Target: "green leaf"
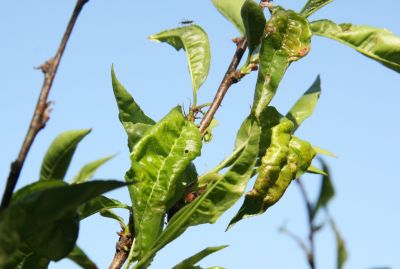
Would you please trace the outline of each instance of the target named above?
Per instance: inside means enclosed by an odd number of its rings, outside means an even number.
[[[100,212],[100,216],[108,218],[113,219],[119,222],[121,228],[126,232],[127,226],[125,223],[123,218],[119,216],[114,212],[112,210],[106,209],[101,211]]]
[[[205,31],[200,26],[192,25],[181,27],[160,32],[160,33],[150,36],[149,39],[154,41],[165,42],[171,45],[178,51],[184,48],[188,60],[189,70],[191,78],[194,97],[194,104],[196,104],[196,100],[197,92],[208,76],[210,65],[211,52],[208,37]]]
[[[81,220],[86,218],[103,210],[115,208],[121,208],[130,210],[131,208],[127,205],[117,200],[105,197],[106,196],[98,196],[83,204],[78,207],[78,213]]]
[[[302,12],[300,12],[303,16],[308,17],[316,11],[333,1],[334,0],[308,0],[308,1],[301,11]]]
[[[201,143],[201,136],[198,129],[195,125],[184,118],[180,107],[176,107],[158,123],[151,127],[135,145],[132,150],[131,157],[132,165],[131,170],[127,175],[127,180],[133,182],[129,189],[134,208],[133,207],[135,228],[135,251],[140,256],[145,253],[161,232],[164,222],[165,213],[184,195],[185,187],[188,183],[183,176],[194,158],[200,155]]]
[[[337,269],[342,269],[344,265],[348,258],[348,253],[346,248],[345,243],[335,223],[331,217],[330,219],[330,223],[333,231],[335,235],[337,246]]]
[[[50,260],[41,256],[38,254],[31,252],[33,253],[28,254],[23,261],[23,262],[18,265],[17,269],[47,269],[50,262]],[[6,269],[8,268],[3,268]]]
[[[86,255],[82,249],[77,246],[76,245],[70,253],[69,253],[67,258],[69,259],[84,269],[96,269],[98,268],[94,262]]]
[[[339,25],[329,20],[320,20],[311,23],[311,27],[313,34],[323,36],[340,42],[351,47],[366,56],[381,63],[385,66],[397,72],[400,72],[400,38],[388,30],[362,25],[353,25],[348,23],[340,24]]]
[[[185,269],[189,268],[193,266],[201,260],[207,256],[211,254],[227,247],[227,245],[223,245],[225,246],[211,247],[206,248],[192,256],[184,260],[172,268],[173,269]]]
[[[63,180],[68,168],[74,153],[79,142],[89,133],[90,133],[91,129],[87,129],[83,130],[69,131],[64,132],[57,136],[48,149],[46,154],[42,163],[40,174],[40,180]]]
[[[280,82],[290,63],[304,57],[310,49],[311,32],[308,21],[302,16],[290,10],[285,10],[276,6],[273,10],[272,15],[266,26],[266,34],[264,39],[263,37],[259,55],[259,69],[252,109],[253,113],[258,117],[271,101],[276,92]]]
[[[13,194],[12,199],[12,203],[14,203],[19,200],[26,197],[26,196],[30,195],[35,192],[46,189],[51,188],[57,187],[68,186],[68,184],[63,181],[39,181],[32,183],[23,187]]]
[[[324,155],[335,158],[337,158],[337,156],[333,153],[327,150],[321,148],[314,145],[313,144],[313,149],[315,150],[317,154]]]
[[[252,54],[256,48],[261,43],[261,39],[263,35],[265,29],[266,21],[262,8],[256,3],[252,0],[246,0],[241,9],[241,15],[244,24],[248,45],[249,50],[249,54],[248,61],[250,61]]]
[[[308,169],[315,154],[310,144],[291,135],[293,131],[294,126],[292,122],[286,118],[282,118],[281,123],[272,128],[271,139],[271,143],[266,151],[265,155],[261,161],[261,165],[258,170],[259,174],[254,185],[252,190],[246,194],[244,203],[234,218],[230,221],[229,228],[242,219],[264,213],[270,207],[280,200],[292,180],[301,176]]]
[[[141,138],[143,134],[149,127],[155,123],[152,119],[145,114],[138,105],[130,94],[118,80],[114,71],[114,67],[112,67],[111,73],[112,79],[112,83],[114,95],[118,106],[119,112],[119,119],[123,126],[128,136],[128,144],[130,150],[136,142]]]
[[[19,248],[27,244],[34,252],[52,260],[58,260],[66,256],[74,247],[78,231],[79,222],[76,212],[78,206],[87,201],[107,191],[126,185],[125,183],[114,181],[94,181],[90,182],[69,186],[61,186],[39,190],[23,197],[14,202],[5,210],[1,211],[0,216],[0,267],[7,263],[10,256]]]
[[[223,175],[213,172],[207,173],[198,180],[203,184],[207,184],[202,194],[175,214],[163,232],[157,240],[150,251],[145,255],[135,267],[136,269],[145,268],[152,260],[156,252],[183,233],[188,227],[206,223],[213,223],[241,197],[254,168],[255,162],[257,156],[260,137],[260,126],[257,120],[253,118],[252,129],[239,158],[233,163],[227,172]]]
[[[241,8],[245,0],[212,0],[212,2],[218,11],[236,27],[240,33],[240,34],[244,34],[245,31],[243,22],[241,16]]]
[[[327,175],[323,170],[319,169],[319,168],[312,165],[310,165],[307,170],[308,173],[317,174],[323,175]]]
[[[286,116],[289,119],[295,124],[295,130],[301,125],[304,120],[311,116],[314,111],[316,105],[320,96],[321,91],[320,82],[320,78],[319,75],[312,85],[296,103],[291,109]]]
[[[85,182],[88,180],[90,180],[99,167],[100,167],[105,163],[114,157],[114,155],[96,160],[87,164],[81,168],[81,169],[75,177],[71,180],[71,184],[76,184]]]
[[[335,192],[330,176],[329,168],[323,159],[319,158],[320,161],[322,165],[322,170],[326,174],[322,176],[322,181],[317,201],[313,207],[312,216],[313,220],[320,208],[323,208],[327,206],[330,200],[334,197],[335,193]]]

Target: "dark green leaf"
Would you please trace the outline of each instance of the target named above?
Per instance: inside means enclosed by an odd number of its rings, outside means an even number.
[[[296,103],[291,109],[286,116],[289,119],[293,122],[295,126],[295,130],[301,125],[303,121],[309,117],[313,112],[320,96],[321,90],[320,84],[320,80],[319,75],[312,85]]]
[[[118,106],[119,112],[119,119],[123,126],[128,136],[128,145],[130,150],[136,142],[141,138],[143,134],[149,127],[155,123],[152,119],[145,114],[138,105],[130,94],[118,80],[112,67],[111,73],[112,77],[112,84],[115,98]]]
[[[50,262],[50,260],[41,256],[38,254],[34,253],[30,253],[24,260],[21,264],[18,265],[17,269],[47,269]]]
[[[241,8],[245,0],[212,0],[213,3],[217,10],[236,27],[240,33],[240,34],[244,34],[245,30],[244,29],[244,25],[241,16]]]
[[[57,187],[68,186],[68,184],[63,181],[39,181],[32,183],[23,187],[13,194],[12,199],[12,203],[13,203],[35,192],[46,189],[51,188]]]
[[[300,15],[290,10],[287,11],[279,7],[274,7],[271,18],[268,22],[266,28],[266,35],[262,42],[259,54],[259,69],[254,99],[252,109],[257,118],[271,101],[276,92],[280,82],[290,63],[299,59],[306,55],[310,49],[311,32],[308,21]]]
[[[261,43],[261,39],[265,29],[266,19],[263,12],[262,8],[256,3],[252,0],[246,0],[241,9],[241,16],[244,24],[248,45],[249,51],[249,55],[248,62],[250,59],[252,54],[256,48]]]
[[[308,0],[308,1],[301,11],[300,13],[304,16],[307,17],[309,16],[319,9],[333,1],[334,0]]]
[[[77,246],[76,245],[70,253],[69,253],[67,258],[71,260],[82,268],[85,269],[96,269],[98,268],[94,262],[84,253],[82,249]]]
[[[335,195],[335,191],[331,181],[329,169],[327,165],[324,160],[320,158],[321,159],[319,159],[322,165],[322,169],[323,171],[326,175],[322,175],[322,181],[317,201],[313,208],[312,217],[313,220],[319,209],[327,206],[329,202],[334,196]]]
[[[201,260],[207,256],[211,254],[227,247],[227,245],[223,245],[225,246],[211,247],[206,248],[192,256],[184,260],[172,268],[173,269],[185,269],[189,268],[193,266]]]
[[[168,43],[177,50],[184,49],[187,57],[194,95],[195,98],[198,90],[207,78],[209,70],[211,54],[209,41],[206,32],[200,27],[196,25],[189,25],[187,26],[181,27],[164,31],[149,37],[151,40]],[[196,103],[195,99],[194,103]]]
[[[206,184],[204,191],[200,196],[176,213],[171,220],[152,248],[135,267],[136,269],[145,268],[150,263],[156,252],[183,233],[188,227],[205,223],[213,223],[241,197],[250,178],[254,167],[257,155],[260,136],[260,127],[258,121],[253,119],[252,130],[239,157],[230,167],[228,171],[223,175],[212,172],[208,173],[200,178],[199,180],[203,185]]]
[[[7,263],[10,256],[18,249],[26,244],[36,253],[39,253],[48,258],[54,260],[58,260],[66,256],[72,249],[75,244],[79,220],[76,217],[76,211],[78,206],[87,201],[107,191],[126,185],[125,183],[114,181],[94,181],[90,182],[69,186],[61,186],[39,190],[20,198],[11,204],[10,207],[0,212],[0,267]],[[48,248],[53,245],[53,249]]]
[[[385,29],[381,29],[368,26],[360,25],[360,26],[347,23],[338,25],[331,21],[327,20],[320,20],[311,23],[311,27],[313,34],[323,36],[340,42],[353,48],[368,57],[379,62],[389,68],[397,72],[400,72],[400,37]]]
[[[50,146],[46,154],[42,163],[40,174],[40,180],[63,180],[68,168],[74,153],[79,142],[92,130],[87,129],[86,130],[66,131],[57,136]]]
[[[337,269],[342,269],[344,265],[348,258],[348,253],[346,248],[345,243],[335,223],[331,217],[330,221],[332,229],[335,235],[337,246]]]
[[[132,150],[131,156],[132,166],[130,173],[127,174],[127,180],[132,180],[133,184],[129,188],[134,207],[135,239],[135,251],[139,256],[145,253],[160,233],[162,228],[165,214],[184,194],[187,179],[183,177],[184,172],[190,167],[191,161],[196,157],[200,155],[201,143],[201,136],[197,127],[192,123],[186,120],[183,115],[180,107],[176,107],[166,116],[161,121],[149,128],[142,138],[135,145]]]
[[[101,166],[109,160],[113,158],[115,156],[113,155],[112,155],[89,163],[82,167],[78,174],[71,180],[71,184],[83,183],[84,182],[91,179],[94,174],[100,166]]]
[[[294,126],[292,122],[286,118],[282,118],[280,124],[272,128],[271,137],[271,143],[266,151],[265,156],[262,158],[258,176],[252,190],[246,194],[244,203],[237,214],[230,222],[229,227],[231,227],[237,222],[244,218],[264,213],[270,207],[276,203],[282,197],[292,180],[299,177],[308,169],[315,154],[310,144],[291,135],[293,131]]]
[[[85,203],[78,207],[78,213],[81,220],[99,212],[103,210],[115,208],[122,208],[130,210],[130,207],[124,204],[117,200],[105,197],[106,196],[98,196]]]

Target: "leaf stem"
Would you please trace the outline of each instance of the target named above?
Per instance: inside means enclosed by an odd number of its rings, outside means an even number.
[[[307,213],[308,217],[309,233],[308,237],[309,243],[309,247],[310,245],[309,251],[306,252],[307,258],[307,260],[311,269],[316,269],[315,260],[315,254],[314,233],[314,229],[312,211],[312,205],[306,191],[304,186],[300,178],[296,180],[302,195],[304,201],[306,205]]]
[[[89,0],[78,0],[70,19],[58,49],[56,55],[44,63],[39,68],[44,74],[44,79],[38,101],[26,135],[17,158],[11,165],[10,172],[7,181],[6,187],[2,198],[1,209],[7,208],[11,200],[12,195],[20,175],[20,174],[28,153],[37,135],[45,126],[49,119],[51,110],[50,106],[51,104],[48,100],[48,96],[52,86],[58,67],[68,41],[78,17],[83,7]]]

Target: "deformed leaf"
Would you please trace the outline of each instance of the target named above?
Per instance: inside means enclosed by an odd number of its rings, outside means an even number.
[[[304,16],[307,17],[309,16],[319,9],[333,1],[334,0],[308,0],[308,1],[301,11],[300,13]]]
[[[253,118],[252,129],[248,138],[240,155],[224,175],[213,172],[208,173],[200,178],[199,182],[206,185],[202,194],[175,214],[172,218],[163,232],[159,237],[151,249],[140,262],[136,265],[135,269],[144,268],[148,265],[153,258],[156,252],[183,233],[188,227],[206,223],[213,223],[241,197],[250,178],[256,161],[260,136],[260,126],[257,120]]]
[[[173,267],[172,269],[185,269],[190,268],[195,265],[201,260],[207,256],[211,254],[227,247],[227,245],[223,245],[225,246],[211,247],[206,248],[192,256],[184,260],[178,264]]]
[[[0,213],[0,267],[7,263],[12,254],[24,245],[28,245],[35,253],[52,260],[58,260],[64,257],[71,251],[74,246],[77,235],[79,220],[77,219],[76,210],[79,205],[107,191],[126,185],[125,183],[114,181],[94,181],[90,182],[69,186],[61,186],[39,190],[22,197],[14,202],[5,210]],[[50,245],[54,248],[49,249]]]
[[[94,262],[85,254],[83,250],[76,245],[70,253],[69,253],[67,258],[69,259],[84,269],[96,269],[98,268]]]
[[[81,220],[86,218],[103,210],[115,208],[121,208],[130,210],[130,207],[115,199],[108,198],[104,196],[98,196],[83,204],[78,207],[78,213]]]
[[[245,0],[212,0],[212,2],[218,11],[236,27],[240,33],[240,34],[244,34],[245,32],[244,25],[241,16],[241,8]]]
[[[322,176],[322,181],[317,201],[313,207],[312,215],[312,219],[315,217],[320,208],[326,207],[330,200],[334,197],[335,193],[335,192],[330,176],[329,168],[328,166],[323,159],[319,158],[320,161],[322,165],[322,170],[326,174]]]
[[[389,68],[397,72],[400,72],[400,37],[387,30],[363,25],[355,25],[347,23],[341,24],[337,24],[329,20],[319,20],[311,23],[311,27],[313,34],[323,36],[340,42],[353,48],[364,55],[379,62]]]
[[[64,132],[57,136],[48,149],[43,160],[40,173],[40,180],[63,180],[69,166],[74,153],[78,144],[91,130],[89,128],[84,130],[68,131]]]
[[[302,123],[306,119],[312,114],[314,110],[320,96],[321,91],[320,82],[320,78],[319,75],[312,85],[304,94],[295,104],[290,110],[286,116],[288,119],[292,120],[295,125],[294,129],[296,130]]]
[[[243,5],[241,9],[241,14],[245,29],[248,45],[249,51],[249,55],[248,62],[250,59],[252,54],[256,48],[261,43],[261,39],[263,35],[265,27],[266,21],[262,8],[253,0],[246,0]]]
[[[112,79],[112,83],[114,95],[118,106],[119,112],[119,119],[123,126],[128,136],[128,144],[130,150],[136,142],[141,138],[143,134],[149,127],[155,123],[151,118],[146,115],[138,105],[130,94],[118,80],[114,71],[113,66],[111,72]]]
[[[304,17],[293,11],[289,10],[285,10],[279,7],[274,7],[271,17],[266,26],[266,34],[262,41],[259,56],[259,69],[252,109],[253,113],[258,117],[268,105],[274,96],[276,92],[280,82],[290,63],[304,57],[310,49],[311,32],[308,21]]]
[[[82,183],[92,178],[92,177],[99,167],[100,167],[105,163],[114,157],[114,155],[96,160],[87,164],[81,168],[81,169],[75,177],[71,180],[71,184],[75,184]]]
[[[188,60],[189,70],[192,82],[193,90],[195,97],[198,90],[207,78],[210,66],[210,59],[211,57],[210,46],[207,34],[199,25],[191,25],[181,27],[160,32],[160,33],[150,36],[149,39],[154,41],[165,42],[171,45],[177,50],[184,49]]]
[[[142,138],[134,146],[131,153],[131,159],[132,165],[131,170],[127,175],[127,180],[133,182],[129,189],[134,208],[133,208],[135,228],[135,251],[140,256],[148,250],[160,233],[163,226],[165,213],[183,196],[188,179],[183,177],[186,170],[190,166],[193,159],[200,155],[201,143],[201,136],[197,127],[191,122],[185,119],[183,115],[180,107],[176,107],[166,116],[161,121],[149,128]]]

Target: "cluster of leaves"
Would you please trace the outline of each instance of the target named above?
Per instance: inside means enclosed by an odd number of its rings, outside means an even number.
[[[310,50],[311,39],[315,35],[324,36],[341,42],[396,71],[400,72],[400,39],[386,30],[348,24],[336,24],[328,20],[310,22],[307,18],[332,0],[309,0],[301,11],[297,12],[272,5],[267,1],[258,4],[252,0],[211,0],[215,6],[239,31],[247,41],[248,56],[244,65],[236,71],[238,80],[259,67],[251,111],[242,124],[237,134],[232,154],[211,170],[199,176],[193,161],[200,155],[203,141],[210,141],[212,123],[205,134],[200,133],[193,114],[208,106],[197,104],[197,94],[208,75],[211,58],[209,41],[206,33],[200,26],[192,24],[161,32],[151,36],[151,40],[166,42],[178,50],[182,49],[186,52],[192,84],[193,105],[187,114],[178,105],[158,122],[147,116],[120,82],[112,69],[112,85],[119,111],[119,118],[127,134],[131,165],[125,176],[127,184],[114,181],[86,181],[92,177],[97,168],[111,157],[105,158],[86,165],[69,184],[63,181],[77,144],[90,130],[68,132],[59,136],[50,147],[44,159],[38,182],[26,186],[14,194],[10,207],[0,212],[0,268],[46,268],[51,260],[57,261],[67,256],[85,268],[96,268],[76,245],[80,220],[98,212],[107,217],[112,217],[120,222],[124,233],[134,236],[134,243],[130,250],[126,266],[141,269],[149,267],[157,252],[186,231],[189,227],[206,223],[213,223],[244,194],[248,181],[256,175],[256,180],[252,190],[245,194],[244,203],[231,221],[228,227],[245,218],[261,214],[281,199],[290,183],[305,173],[325,173],[311,164],[315,155],[330,153],[295,136],[295,131],[313,112],[321,92],[319,76],[305,93],[285,115],[269,105],[277,91],[281,80],[293,61],[301,60]],[[100,195],[104,192],[127,185],[132,202],[132,207]],[[195,265],[204,257],[226,246],[205,249],[178,264],[173,268],[201,268]],[[127,208],[131,215],[128,225],[109,209],[116,208]],[[315,206],[315,212],[327,204],[322,201]],[[271,15],[266,17],[263,9],[267,5]]]
[[[111,156],[94,161],[82,167],[69,183],[63,181],[78,144],[91,130],[77,130],[62,133],[53,141],[44,157],[41,167],[38,181],[24,187],[14,193],[10,206],[6,209],[0,212],[0,269],[38,269],[47,268],[51,261],[57,261],[66,257],[79,264],[82,268],[93,269],[97,267],[76,244],[80,221],[93,214],[112,208],[123,208],[130,209],[130,207],[119,202],[101,195],[106,192],[126,185],[126,183],[113,180],[95,180],[89,181],[99,167],[113,157]]]

